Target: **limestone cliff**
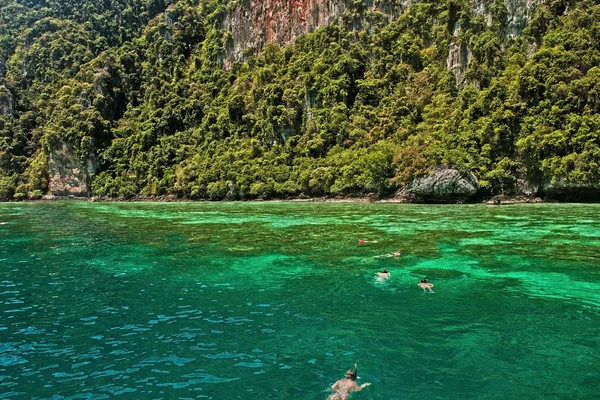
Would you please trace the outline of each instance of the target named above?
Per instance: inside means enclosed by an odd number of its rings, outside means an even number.
[[[453,72],[455,76],[457,86],[461,86],[465,81],[465,75],[467,67],[472,57],[472,52],[466,42],[457,43],[456,38],[450,43],[448,57],[446,62],[447,68]]]
[[[12,95],[10,91],[4,86],[0,84],[0,115],[5,115],[14,116],[14,100]]]
[[[428,175],[415,179],[410,185],[407,192],[416,197],[419,201],[432,202],[461,202],[467,200],[476,193],[480,186],[478,181],[474,174],[470,172],[462,172],[453,168],[439,168]]]
[[[515,36],[520,36],[527,25],[530,17],[536,6],[544,0],[503,0],[507,9],[507,22],[506,35],[510,37]]]
[[[270,41],[283,45],[291,44],[299,35],[313,31],[332,22],[343,15],[345,11],[356,8],[356,2],[348,0],[243,0],[225,16],[222,27],[231,34],[226,46],[225,68],[229,67],[233,61],[243,61],[245,50],[252,49],[259,51]],[[510,37],[520,35],[527,24],[532,11],[541,0],[504,0],[506,11],[506,35]],[[455,73],[457,85],[461,85],[465,79],[464,75],[471,58],[471,50],[467,43],[457,41],[461,26],[455,25],[454,30],[454,39],[449,46],[447,64],[449,69]],[[393,19],[403,13],[415,0],[401,0],[387,1],[375,0],[362,3],[362,10],[380,11]],[[484,17],[488,25],[493,24],[491,0],[470,0],[470,6],[473,13]]]
[[[244,52],[248,49],[255,49],[260,51],[265,44],[273,42],[283,45],[291,44],[297,37],[303,34],[312,32],[318,28],[333,23],[335,19],[342,16],[345,11],[355,6],[355,2],[347,0],[244,0],[235,8],[226,15],[222,27],[231,34],[231,39],[227,45],[227,54],[226,67],[233,61],[240,61],[244,59]],[[390,1],[370,0],[363,3],[365,9],[381,11],[392,18],[401,14],[414,0],[394,0]]]
[[[600,184],[596,183],[584,184],[579,184],[562,181],[558,182],[552,182],[545,185],[542,189],[542,193],[546,199],[569,202],[597,202],[600,192]]]
[[[243,60],[245,50],[251,48],[261,49],[267,43],[274,42],[284,45],[290,44],[301,34],[311,32],[320,27],[331,23],[335,17],[343,13],[346,8],[345,0],[250,0],[242,3],[227,15],[224,22],[224,29],[231,33],[231,40],[228,44],[228,58],[235,61]]]
[[[542,0],[504,0],[504,5],[506,8],[506,21],[497,21],[505,25],[505,35],[508,37],[515,37],[520,36],[527,25],[530,17],[535,8]],[[472,56],[472,50],[466,42],[460,42],[459,38],[461,31],[460,24],[455,24],[453,31],[453,39],[449,46],[448,57],[446,62],[448,69],[454,72],[457,86],[462,86],[466,81],[465,73]],[[470,5],[473,13],[484,18],[489,27],[494,21],[490,2],[485,0],[471,0]]]
[[[84,163],[76,157],[72,148],[66,144],[62,143],[50,152],[48,165],[49,175],[49,194],[52,196],[89,196],[90,192],[89,188],[89,184],[92,174],[97,170],[94,160],[91,159]]]

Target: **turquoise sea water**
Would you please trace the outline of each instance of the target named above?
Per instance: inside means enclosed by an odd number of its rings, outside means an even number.
[[[600,382],[600,205],[427,206],[386,204],[306,203],[111,203],[60,202],[0,204],[0,399],[327,399],[329,386],[357,362],[360,382],[372,382],[371,386],[351,398],[355,399],[597,399]],[[433,294],[424,293],[416,284],[425,276],[435,285]],[[385,267],[392,273],[390,279],[379,283],[374,274]],[[400,259],[374,257],[400,249],[405,253]],[[360,245],[358,239],[378,241]]]

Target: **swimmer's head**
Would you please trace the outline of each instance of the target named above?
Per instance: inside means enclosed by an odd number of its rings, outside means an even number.
[[[352,370],[348,370],[346,373],[346,379],[356,380],[357,378],[356,371]]]
[[[383,273],[388,273],[385,267],[383,270]]]
[[[427,283],[427,279],[423,279],[422,278],[421,283]]]

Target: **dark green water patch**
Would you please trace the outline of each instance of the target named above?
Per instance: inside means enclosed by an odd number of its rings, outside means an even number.
[[[443,269],[421,268],[417,268],[411,270],[410,274],[414,276],[432,279],[432,278],[451,279],[460,279],[466,276],[464,272],[448,269]]]

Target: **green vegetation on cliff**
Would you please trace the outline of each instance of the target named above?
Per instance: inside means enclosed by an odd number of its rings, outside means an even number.
[[[94,164],[90,185],[93,194],[110,196],[159,195],[216,199],[288,197],[301,195],[364,194],[390,195],[437,166],[449,165],[474,173],[480,179],[482,195],[528,191],[547,192],[556,187],[597,187],[600,177],[600,5],[593,1],[546,1],[538,6],[522,36],[507,35],[506,10],[503,0],[490,3],[491,22],[471,11],[466,0],[420,1],[391,23],[376,12],[362,10],[358,2],[332,25],[302,36],[287,48],[268,43],[259,54],[247,48],[245,60],[224,69],[230,35],[221,29],[226,7],[223,1],[179,1],[167,8],[165,2],[143,0],[122,2],[122,11],[91,2],[69,9],[64,3],[0,0],[0,198],[37,198],[48,190],[48,160],[54,149],[67,145],[81,162]],[[468,51],[470,60],[459,85],[447,62],[450,45]]]

